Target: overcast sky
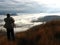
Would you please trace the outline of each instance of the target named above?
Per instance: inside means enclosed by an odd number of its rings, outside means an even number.
[[[60,11],[60,0],[0,0],[0,11],[7,11],[5,10],[10,11],[16,11],[22,13],[59,13]]]

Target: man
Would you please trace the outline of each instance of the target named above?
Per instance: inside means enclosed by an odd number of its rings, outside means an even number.
[[[4,27],[6,28],[7,32],[7,36],[8,40],[11,40],[12,37],[12,40],[15,40],[14,33],[14,22],[15,22],[13,18],[9,16],[11,15],[9,14],[6,15],[8,16],[4,19],[5,23]]]

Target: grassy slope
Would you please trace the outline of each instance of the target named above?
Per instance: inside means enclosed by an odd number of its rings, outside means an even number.
[[[50,21],[52,22],[48,22],[45,24],[38,25],[31,28],[24,32],[16,33],[16,40],[14,41],[8,41],[6,37],[7,36],[2,35],[4,36],[0,36],[0,45],[60,45],[60,21]],[[57,33],[57,34],[56,35],[56,33]]]

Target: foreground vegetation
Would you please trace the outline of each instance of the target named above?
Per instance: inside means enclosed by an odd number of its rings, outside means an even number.
[[[26,31],[17,33],[15,34],[16,38],[15,39],[17,40],[13,41],[9,41],[7,40],[7,36],[6,35],[0,36],[0,45],[60,45],[60,20],[56,20],[58,21],[51,21],[44,24],[38,25],[31,28]]]

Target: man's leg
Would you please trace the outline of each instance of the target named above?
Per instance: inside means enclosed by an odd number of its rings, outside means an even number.
[[[14,29],[11,29],[11,34],[12,40],[15,40],[14,31]]]
[[[10,31],[9,30],[11,29],[7,29],[7,37],[9,41],[10,39]]]

